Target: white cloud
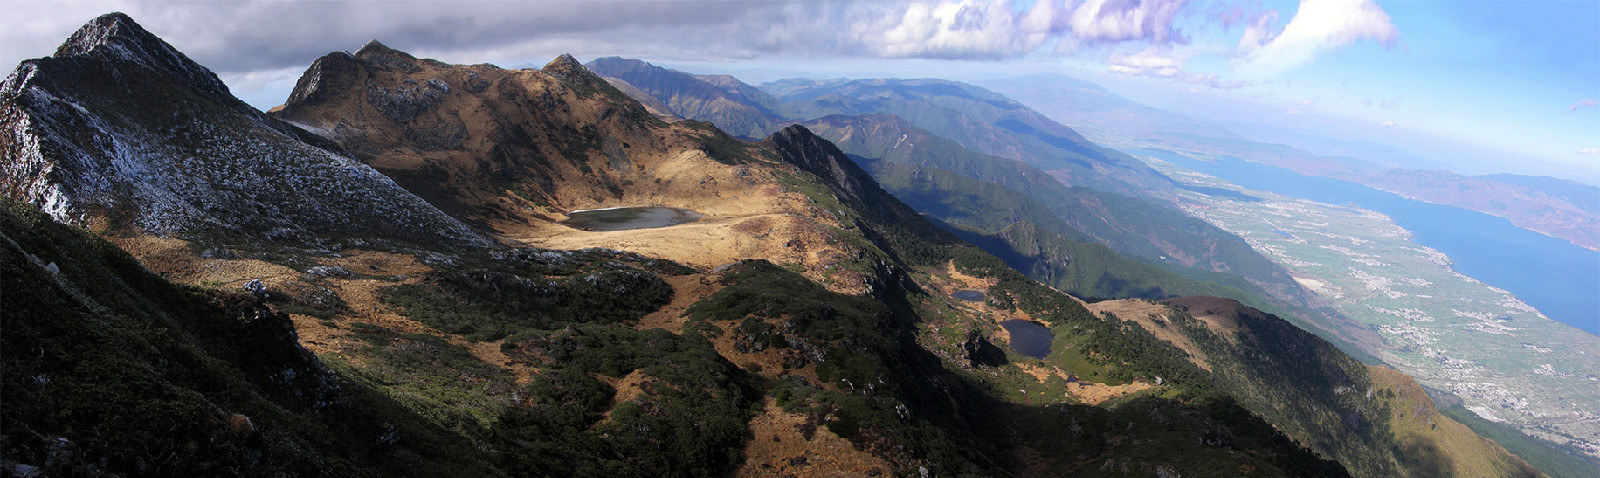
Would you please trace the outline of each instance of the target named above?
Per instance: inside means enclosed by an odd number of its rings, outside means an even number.
[[[1394,121],[1385,121],[1381,123],[1381,127],[1382,126],[1386,128],[1393,128],[1397,126],[1397,123]]]
[[[1575,111],[1581,108],[1587,107],[1591,107],[1595,106],[1600,103],[1593,99],[1586,98],[1578,101],[1569,106],[1569,110]]]
[[[1245,81],[1225,81],[1219,75],[1184,71],[1182,66],[1193,50],[1178,50],[1170,47],[1151,45],[1133,54],[1127,55],[1114,55],[1107,60],[1107,69],[1113,72],[1128,75],[1164,78],[1191,84],[1200,85],[1218,89],[1234,89],[1251,85]]]
[[[1273,31],[1274,23],[1279,17],[1278,11],[1266,11],[1257,20],[1247,27],[1237,47],[1238,51],[1243,54],[1251,53],[1270,41],[1274,35]]]
[[[1181,64],[1187,58],[1178,58],[1171,49],[1155,46],[1150,46],[1134,54],[1122,56],[1115,55],[1109,59],[1108,70],[1119,73],[1133,75],[1164,77],[1174,77],[1182,73]]]
[[[878,20],[851,22],[847,28],[869,53],[882,57],[1003,58],[1019,56],[1054,42],[1058,44],[1055,52],[1071,54],[1079,44],[1109,44],[1138,41],[1159,45],[1186,41],[1173,25],[1175,17],[1189,0],[1088,0],[1074,6],[1072,0],[1039,0],[1025,8],[1010,0],[963,0],[951,2],[903,4],[877,15],[860,15]],[[816,25],[821,28],[809,30],[811,34],[828,31],[832,26]]]
[[[925,57],[956,58],[1015,57],[1033,50],[1064,33],[1067,27],[1065,6],[1059,0],[1042,0],[1021,11],[1009,0],[993,2],[968,0],[960,2],[916,3],[904,6],[902,12],[885,16],[879,21],[858,22],[853,27],[869,52],[881,57]]]
[[[1585,148],[1574,151],[1575,153],[1584,155],[1593,156],[1600,155],[1600,148]]]
[[[1268,78],[1308,63],[1319,54],[1345,46],[1360,40],[1374,40],[1389,47],[1398,42],[1399,32],[1383,9],[1369,0],[1302,0],[1298,10],[1281,32],[1273,36],[1264,29],[1264,17],[1248,29],[1240,44],[1239,51],[1243,56],[1236,70],[1250,78]]]
[[[1173,26],[1174,17],[1186,4],[1188,0],[1087,0],[1073,11],[1070,22],[1073,34],[1078,39],[1090,41],[1114,42],[1143,39],[1155,44],[1164,44],[1175,41],[1181,43],[1187,41]]]
[[[1306,99],[1300,100],[1293,103],[1298,106],[1309,106],[1313,104],[1315,100],[1313,99]]]

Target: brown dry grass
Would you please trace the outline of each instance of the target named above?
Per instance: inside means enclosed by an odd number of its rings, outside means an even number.
[[[1137,381],[1121,385],[1113,385],[1084,381],[1068,382],[1066,395],[1076,397],[1084,403],[1092,405],[1098,405],[1110,400],[1122,397],[1145,390],[1156,388],[1153,384],[1142,381]],[[1065,380],[1069,380],[1069,375],[1058,368],[1052,367],[1046,368],[1026,363],[1012,362],[1015,366],[1025,373],[1034,377],[1041,384],[1053,376]]]
[[[581,231],[558,224],[533,224],[512,240],[530,245],[555,249],[578,249],[590,247],[602,247],[639,253],[702,268],[708,268],[745,259],[765,259],[775,263],[799,263],[809,266],[820,266],[823,261],[822,252],[829,249],[824,231],[809,220],[789,215],[765,214],[766,215],[723,217],[708,216],[692,223],[660,228],[619,231]],[[775,223],[773,233],[757,234],[741,232],[737,226],[753,218]]]
[[[354,274],[376,276],[380,278],[364,278],[356,276],[345,278],[331,277],[320,280],[321,284],[339,296],[347,304],[347,309],[332,320],[332,327],[311,316],[292,315],[303,345],[319,354],[331,353],[359,361],[359,357],[350,357],[347,351],[359,342],[351,336],[350,325],[358,322],[371,324],[402,333],[426,333],[443,337],[472,349],[471,344],[440,332],[407,317],[401,309],[382,300],[381,290],[391,286],[419,283],[421,276],[432,270],[409,255],[372,251],[350,250],[338,258],[318,258],[317,262],[323,265],[344,267]],[[480,360],[493,364],[505,363],[502,355],[497,362],[493,357],[479,356]]]
[[[1109,385],[1101,383],[1085,382],[1067,383],[1067,393],[1077,397],[1085,403],[1092,405],[1099,405],[1107,401],[1129,395],[1137,392],[1154,388],[1153,384],[1139,381],[1121,385]]]
[[[710,323],[720,328],[724,332],[718,337],[711,339],[711,343],[719,354],[742,369],[761,376],[766,379],[777,379],[785,374],[801,377],[827,390],[839,391],[838,385],[823,382],[817,374],[815,363],[809,363],[799,368],[784,368],[785,357],[801,353],[791,348],[777,348],[769,347],[760,351],[739,352],[735,345],[739,321],[715,321]],[[768,323],[776,325],[781,323],[783,319],[767,319]]]
[[[644,374],[642,370],[635,370],[620,378],[613,378],[601,375],[595,376],[614,388],[615,392],[610,406],[605,413],[603,418],[595,425],[597,427],[606,423],[610,420],[612,412],[618,404],[632,401],[646,394],[644,386],[655,379]]]
[[[638,330],[645,330],[658,328],[677,334],[682,333],[682,328],[686,320],[684,314],[690,306],[721,289],[721,285],[706,275],[698,274],[692,274],[681,276],[666,276],[662,278],[672,287],[674,293],[671,302],[660,309],[641,318],[634,327]]]
[[[1236,315],[1240,313],[1260,314],[1232,299],[1204,296],[1188,296],[1165,300],[1165,303],[1175,307],[1186,308],[1189,314],[1203,322],[1210,328],[1219,332],[1229,339],[1234,339],[1239,333],[1247,333],[1238,322]]]
[[[1496,443],[1477,434],[1464,425],[1438,412],[1435,404],[1420,385],[1410,376],[1386,366],[1367,366],[1370,376],[1376,388],[1392,390],[1395,395],[1390,408],[1391,416],[1390,427],[1398,442],[1431,445],[1445,459],[1456,476],[1518,476],[1517,471],[1531,469],[1529,465]]]
[[[147,269],[161,274],[170,281],[193,285],[236,289],[251,279],[261,279],[269,289],[286,290],[288,284],[299,281],[299,272],[291,268],[254,259],[203,259],[190,249],[189,242],[180,239],[149,236],[109,237],[112,242],[138,259]]]
[[[892,466],[882,458],[857,449],[847,440],[836,435],[823,426],[817,426],[809,439],[803,433],[808,421],[808,416],[783,411],[771,397],[764,401],[763,412],[749,422],[753,438],[748,442],[744,451],[745,461],[733,476],[754,478],[762,477],[803,476],[828,477],[854,477],[867,476],[874,470],[885,476],[893,470]]]
[[[958,271],[952,259],[945,267],[944,274],[961,285],[962,288],[984,290],[998,282],[997,279],[989,278],[980,278],[964,274]]]
[[[1098,302],[1086,305],[1090,311],[1098,315],[1102,313],[1110,313],[1121,319],[1136,322],[1159,339],[1176,346],[1189,354],[1191,362],[1208,371],[1213,370],[1207,355],[1168,321],[1167,317],[1171,310],[1163,304],[1144,299],[1124,299]]]

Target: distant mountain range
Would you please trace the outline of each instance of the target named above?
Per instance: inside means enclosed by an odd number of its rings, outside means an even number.
[[[1083,130],[1100,141],[1126,148],[1154,147],[1213,156],[1230,156],[1289,169],[1302,174],[1348,180],[1430,203],[1453,206],[1506,218],[1519,227],[1562,239],[1590,250],[1600,249],[1600,187],[1560,179],[1503,174],[1472,177],[1441,170],[1398,169],[1381,166],[1386,163],[1433,165],[1413,154],[1396,148],[1367,145],[1342,145],[1345,156],[1330,157],[1283,145],[1248,140],[1220,126],[1137,104],[1086,81],[1059,75],[1043,74],[981,83],[986,86],[1040,109],[1044,113]],[[1370,159],[1354,155],[1371,154]]]
[[[1073,292],[1102,297],[1129,296],[1136,288],[1153,297],[1164,297],[1162,288],[1101,278],[1126,275],[1134,265],[1099,253],[1090,245],[1101,245],[1183,277],[1237,290],[1226,293],[1212,286],[1208,292],[1247,300],[1258,307],[1269,307],[1346,344],[1375,343],[1379,339],[1354,327],[1326,327],[1313,324],[1342,323],[1344,319],[1326,310],[1309,310],[1319,304],[1283,270],[1233,235],[1186,215],[1170,205],[1175,183],[1124,154],[1098,146],[1077,133],[1012,100],[974,86],[939,80],[786,80],[764,85],[781,107],[729,106],[746,112],[777,111],[831,139],[851,155],[949,172],[977,183],[941,185],[942,190],[922,195],[936,198],[983,186],[995,194],[1021,194],[1047,215],[1024,221],[1030,226],[1001,234],[1016,221],[1005,211],[966,214],[966,219],[939,214],[949,208],[922,208],[925,213],[995,238],[989,251],[1010,259],[1015,268],[1038,271],[1034,277]],[[602,59],[589,64],[600,74],[631,85],[630,78],[657,85],[636,90],[663,96],[644,99],[671,103],[669,96],[714,91],[691,85],[700,79],[636,60]],[[877,178],[903,197],[911,197],[903,181]],[[1072,259],[1049,249],[1075,248],[1080,256]],[[1113,177],[1135,177],[1148,188],[1117,181]],[[1110,181],[1118,194],[1078,184],[1106,185]],[[1082,171],[1097,171],[1101,180],[1085,180]],[[706,115],[689,119],[723,121],[723,116]],[[992,204],[995,198],[985,197],[968,203]],[[739,131],[750,126],[730,123],[725,127]],[[1047,235],[1019,234],[1023,230],[1041,230]],[[690,86],[661,82],[671,77]],[[1170,288],[1183,281],[1164,281]],[[1120,270],[1107,276],[1107,267]]]

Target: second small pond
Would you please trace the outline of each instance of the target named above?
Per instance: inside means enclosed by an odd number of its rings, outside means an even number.
[[[1013,351],[1019,354],[1041,359],[1049,355],[1053,338],[1052,332],[1045,326],[1037,322],[1022,320],[1007,320],[1000,323],[1010,334],[1010,345]]]
[[[959,300],[971,302],[983,302],[985,299],[985,293],[977,290],[961,290],[951,294],[952,297]]]

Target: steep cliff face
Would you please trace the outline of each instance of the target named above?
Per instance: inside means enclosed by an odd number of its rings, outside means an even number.
[[[0,147],[5,159],[0,191],[13,200],[37,204],[57,220],[195,238],[224,236],[305,245],[325,245],[373,239],[463,247],[487,246],[487,240],[399,187],[384,175],[345,156],[336,145],[260,113],[234,97],[216,76],[121,14],[107,14],[85,25],[51,57],[24,61],[0,87]]]

